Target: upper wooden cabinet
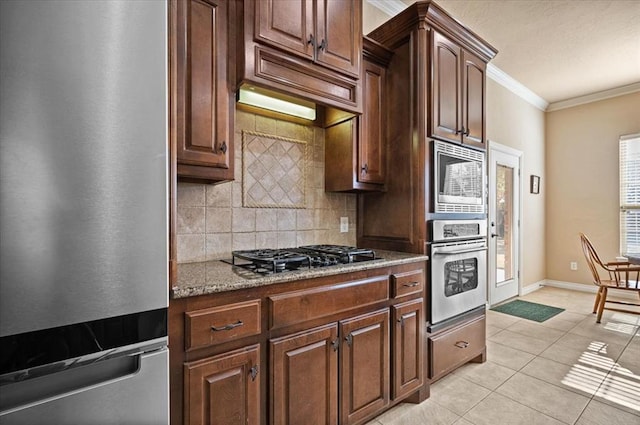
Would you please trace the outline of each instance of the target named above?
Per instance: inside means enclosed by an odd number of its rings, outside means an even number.
[[[386,118],[386,67],[393,54],[375,41],[365,38],[361,74],[363,113],[346,121],[328,126],[325,133],[325,191],[382,191],[386,180],[387,158],[387,141],[384,122]]]
[[[385,121],[387,144],[387,162],[390,168],[386,175],[384,193],[365,193],[358,197],[358,246],[409,252],[424,253],[428,237],[427,221],[434,210],[433,155],[431,139],[439,139],[461,144],[467,144],[476,149],[485,149],[485,83],[486,65],[498,52],[471,30],[449,15],[434,2],[422,1],[413,4],[367,35],[394,52],[386,71],[386,108]]]
[[[462,74],[463,82],[463,99],[462,103],[463,111],[463,126],[465,129],[462,140],[463,143],[475,145],[479,147],[486,148],[486,142],[485,120],[486,112],[486,68],[487,64],[475,55],[467,51],[463,50],[463,70]]]
[[[358,78],[360,68],[361,38],[361,1],[347,0],[338,1],[334,0],[259,0],[256,6],[256,38],[263,43],[282,49],[306,59],[314,61],[327,67]]]
[[[485,144],[485,83],[486,63],[476,56],[450,40],[436,31],[432,31],[432,47],[433,75],[431,80],[432,86],[432,136],[454,142],[460,142],[484,148]]]
[[[362,47],[362,0],[243,0],[238,3],[237,16],[241,31],[237,46],[239,65],[238,84],[248,83],[329,106],[357,113],[362,113],[360,87],[359,83]]]
[[[178,177],[208,181],[225,181],[234,179],[234,156],[233,129],[235,109],[235,49],[229,45],[236,39],[232,19],[235,14],[235,2],[223,0],[176,0],[171,3],[171,64],[170,68],[171,102],[171,135],[175,140]]]
[[[362,49],[362,0],[316,0],[316,18],[317,16],[315,39],[317,62],[327,67],[346,73],[355,77],[359,78]]]

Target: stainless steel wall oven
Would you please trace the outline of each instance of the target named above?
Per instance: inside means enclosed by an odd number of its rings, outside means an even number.
[[[437,324],[484,305],[486,300],[487,252],[487,236],[486,219],[476,220],[431,220],[431,230],[432,240],[429,251],[430,258],[431,304],[431,325]]]

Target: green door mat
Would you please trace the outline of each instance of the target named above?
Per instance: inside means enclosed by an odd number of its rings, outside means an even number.
[[[519,317],[538,322],[543,322],[552,317],[564,311],[564,309],[520,300],[515,300],[493,308],[491,310]]]

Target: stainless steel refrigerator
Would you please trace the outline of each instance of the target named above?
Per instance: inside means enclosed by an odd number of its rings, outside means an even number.
[[[43,0],[1,0],[0,13],[0,424],[168,424],[168,361],[167,338],[168,276],[167,37],[167,3],[160,0]]]

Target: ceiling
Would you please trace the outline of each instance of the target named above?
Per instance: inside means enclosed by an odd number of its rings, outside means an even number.
[[[634,84],[640,83],[640,0],[434,0],[437,4],[500,51],[491,63],[547,102],[554,103]],[[367,0],[370,4],[390,13],[396,13],[415,0]]]

